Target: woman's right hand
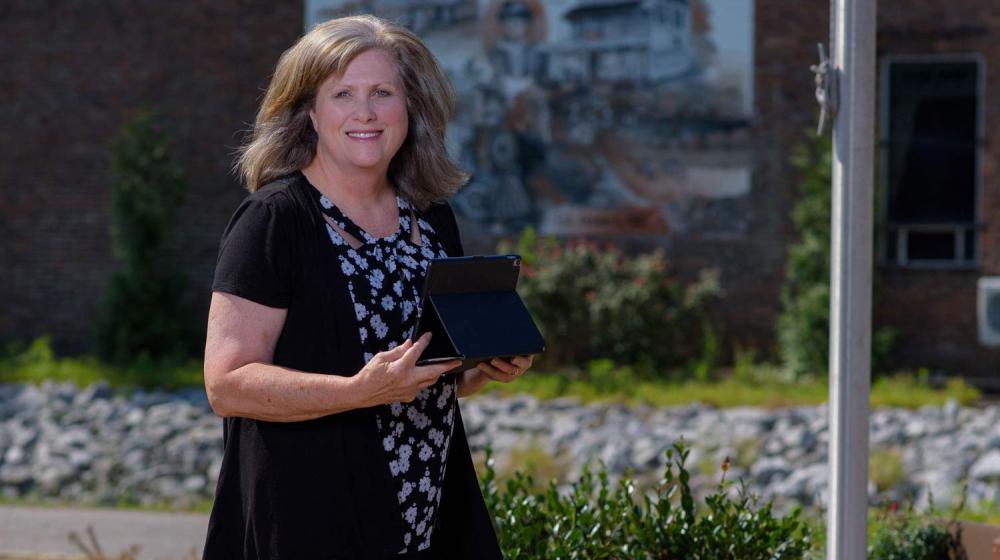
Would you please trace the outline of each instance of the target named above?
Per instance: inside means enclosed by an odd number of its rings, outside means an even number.
[[[408,339],[402,344],[390,350],[378,353],[356,374],[356,379],[360,386],[368,406],[401,402],[409,402],[415,399],[420,390],[434,385],[443,373],[459,366],[461,361],[457,360],[417,367],[416,362],[431,340],[431,333],[427,332],[415,342]]]

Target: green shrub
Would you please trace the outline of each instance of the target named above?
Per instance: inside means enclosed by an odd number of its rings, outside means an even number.
[[[798,240],[789,246],[785,270],[785,279],[780,298],[782,309],[777,322],[777,336],[781,358],[787,370],[794,376],[805,374],[826,374],[828,367],[829,351],[830,267],[832,191],[832,144],[829,136],[822,136],[796,149],[791,161],[802,180],[799,196],[792,210],[792,220],[799,235]],[[879,328],[872,332],[872,372],[886,372],[896,333],[890,328]],[[877,290],[877,277],[873,276],[873,290]]]
[[[31,383],[40,384],[47,381],[59,383],[66,382],[82,387],[104,381],[113,387],[140,387],[148,389],[177,389],[203,386],[203,368],[200,360],[191,359],[182,361],[159,360],[143,357],[122,366],[104,362],[94,356],[59,357],[55,355],[48,337],[40,337],[27,345],[13,343],[6,346],[0,356],[0,383]]]
[[[618,364],[643,365],[642,370],[661,370],[666,366],[679,366],[690,360],[706,360],[706,349],[714,351],[705,341],[706,336],[714,336],[706,320],[705,303],[719,294],[717,279],[713,273],[706,272],[699,281],[686,286],[671,276],[662,251],[630,256],[610,244],[602,247],[592,242],[579,241],[561,244],[550,238],[540,239],[529,228],[521,236],[517,248],[523,259],[522,275],[518,290],[546,338],[547,350],[540,359],[544,366],[551,367],[584,363],[592,359],[609,359]],[[501,244],[500,252],[509,252],[512,248]]]
[[[111,236],[115,255],[122,263],[122,268],[112,273],[96,328],[99,352],[104,359],[123,365],[143,357],[148,359],[179,358],[191,350],[195,336],[192,316],[181,303],[185,283],[183,275],[171,270],[164,262],[163,253],[186,188],[180,168],[169,156],[170,137],[157,124],[150,113],[141,113],[124,124],[111,146]]]
[[[784,283],[781,294],[782,311],[779,316],[777,328],[780,353],[785,365],[794,375],[825,372],[827,368],[829,341],[830,270],[831,170],[832,147],[828,136],[820,137],[813,145],[798,147],[791,162],[802,178],[799,197],[793,208],[792,219],[800,238],[788,248]]]
[[[108,372],[96,357],[91,356],[75,359],[65,359],[57,358],[51,344],[51,337],[39,337],[29,344],[13,343],[8,345],[0,362],[0,382],[10,383],[29,382],[38,384],[48,380],[55,382],[70,382],[83,386],[107,380]]]
[[[704,504],[698,508],[689,483],[690,475],[685,465],[689,453],[682,442],[669,451],[664,476],[654,494],[637,497],[635,485],[628,476],[613,486],[603,469],[595,475],[586,470],[565,494],[553,483],[542,493],[533,492],[534,480],[520,472],[500,489],[488,451],[486,469],[481,484],[506,559],[674,559],[779,559],[802,558],[810,548],[811,531],[796,509],[782,518],[774,515],[770,501],[761,505],[741,483],[733,496],[732,483],[725,480],[725,464],[721,482],[713,493],[704,498]]]
[[[876,516],[869,539],[868,558],[872,560],[952,560],[965,559],[966,555],[960,542],[939,519],[917,514],[910,510],[901,511],[893,507],[881,515]]]

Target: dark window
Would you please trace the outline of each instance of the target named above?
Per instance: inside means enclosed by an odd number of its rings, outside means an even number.
[[[885,254],[888,259],[903,264],[930,262],[945,264],[968,264],[974,261],[977,185],[979,68],[976,61],[890,61],[888,66],[885,156],[887,187],[888,238],[895,246]]]
[[[908,256],[910,260],[952,260],[956,259],[955,250],[955,238],[952,232],[922,232],[916,231],[908,234]]]

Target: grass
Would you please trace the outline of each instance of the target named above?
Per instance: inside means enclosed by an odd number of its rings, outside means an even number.
[[[93,356],[69,357],[56,357],[48,338],[43,337],[36,340],[26,347],[8,347],[0,356],[0,382],[13,383],[40,383],[50,381],[58,383],[69,382],[83,387],[103,380],[115,388],[143,387],[169,390],[203,386],[203,365],[197,360],[156,361],[144,359],[124,367],[106,363]]]
[[[151,504],[142,504],[131,501],[122,500],[112,504],[101,504],[50,499],[28,498],[30,497],[10,498],[0,496],[0,505],[4,506],[27,507],[40,507],[50,509],[74,509],[83,508],[87,509],[166,513],[178,512],[183,513],[194,513],[209,514],[215,499],[209,498],[200,498],[185,504],[174,504],[166,502]]]
[[[871,448],[869,455],[869,478],[876,486],[877,491],[884,492],[896,486],[906,478],[902,455],[898,449],[891,448],[887,449],[879,448]]]
[[[566,368],[556,371],[533,370],[513,384],[493,384],[487,389],[503,395],[527,393],[542,399],[573,397],[585,402],[620,402],[661,406],[682,405],[699,402],[719,407],[756,406],[771,408],[802,405],[816,405],[827,401],[829,388],[825,377],[805,377],[791,380],[782,369],[772,365],[752,363],[752,357],[741,356],[734,368],[714,370],[713,375],[697,376],[681,371],[669,372],[666,378],[638,374],[632,367],[618,366],[607,360],[593,360],[584,368]],[[47,338],[41,338],[26,347],[8,349],[0,354],[0,382],[71,382],[83,387],[102,380],[117,388],[143,387],[169,390],[203,386],[202,363],[196,360],[158,362],[150,360],[140,360],[126,367],[107,364],[92,356],[74,357],[56,357]],[[918,408],[925,405],[942,405],[951,398],[964,406],[974,404],[980,397],[980,392],[960,379],[949,380],[944,387],[931,386],[925,374],[903,373],[875,379],[871,388],[871,406],[876,407]]]
[[[964,508],[958,512],[956,519],[960,521],[965,521],[996,525],[1000,525],[1000,503],[989,501],[990,502],[980,503],[974,508]],[[939,517],[946,518],[951,512],[941,511]]]
[[[825,378],[810,378],[786,381],[779,369],[768,366],[758,366],[752,375],[730,375],[704,381],[638,378],[630,368],[615,368],[608,371],[601,364],[586,371],[568,369],[555,372],[531,371],[516,382],[507,385],[493,384],[489,390],[504,395],[527,393],[542,399],[574,397],[584,402],[621,402],[659,406],[674,406],[700,402],[718,407],[755,406],[771,408],[825,403],[828,399],[829,385]],[[934,387],[920,376],[904,372],[875,380],[871,386],[870,401],[872,407],[918,408],[927,405],[942,405],[951,398],[963,405],[973,405],[981,396],[978,390],[959,379],[949,380],[944,387]]]

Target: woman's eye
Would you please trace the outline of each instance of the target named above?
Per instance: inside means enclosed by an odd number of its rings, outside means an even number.
[[[383,97],[391,95],[389,91],[382,89],[378,90],[376,90],[375,95],[381,97]]]
[[[341,98],[339,97],[347,97],[350,95],[348,91],[344,90],[345,91],[336,92],[335,97]]]

